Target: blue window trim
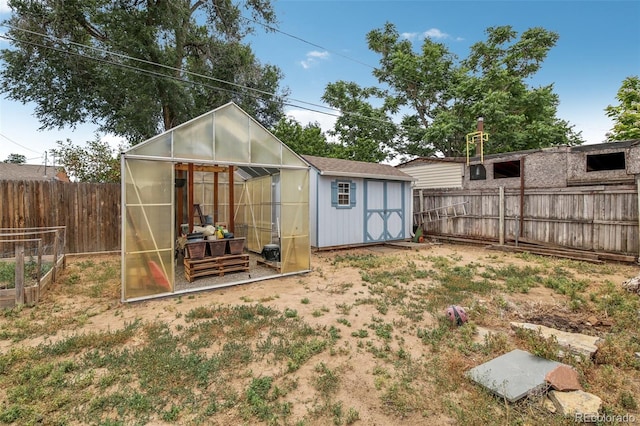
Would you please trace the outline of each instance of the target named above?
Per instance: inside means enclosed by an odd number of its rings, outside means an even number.
[[[350,180],[341,179],[337,179],[331,182],[331,203],[332,207],[339,209],[350,209],[356,207],[356,183]],[[338,189],[339,183],[349,183],[349,205],[339,205],[338,200]]]

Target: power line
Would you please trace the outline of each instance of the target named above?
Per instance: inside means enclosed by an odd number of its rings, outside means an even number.
[[[172,71],[176,71],[193,76],[229,85],[259,93],[268,96],[275,98],[279,98],[279,95],[253,88],[229,81],[167,65],[147,60],[134,57],[93,46],[65,40],[42,33],[13,26],[2,22],[2,25],[11,29],[42,37],[60,43],[93,50],[103,54],[117,57],[165,69]],[[20,42],[26,43],[45,48],[57,50],[62,53],[66,53],[75,54],[82,57],[97,60],[102,59],[83,54],[61,50],[61,49],[32,42],[20,40]],[[290,98],[293,101],[338,112],[336,109],[298,99]],[[4,34],[0,34],[0,38],[4,38],[8,40],[18,41]],[[128,67],[144,72],[150,71],[141,68],[133,67],[129,65]],[[111,61],[101,60],[116,65],[124,65]],[[173,77],[162,74],[156,74],[159,76]],[[320,113],[324,113],[321,111],[314,111]],[[289,105],[293,107],[298,105]]]
[[[40,153],[19,143],[13,140],[5,135],[1,133],[0,132],[0,136],[7,140],[8,141],[22,148],[37,154],[41,154]]]
[[[17,27],[2,22],[0,25],[19,31],[45,38],[59,43],[93,50],[103,54],[117,57],[173,71],[228,85],[274,98],[281,98],[280,95],[249,87],[236,83],[166,65],[88,45],[60,39],[46,34]],[[32,45],[57,51],[61,53],[74,55],[93,60],[121,67],[156,77],[172,79],[185,83],[207,87],[213,90],[224,91],[240,94],[229,89],[208,85],[202,82],[191,81],[186,79],[149,70],[85,54],[86,53],[75,52],[26,40],[17,40],[4,34],[0,34],[0,38]],[[310,106],[299,105],[283,99],[283,105],[303,109],[309,111],[334,117],[340,117],[340,115],[349,115],[393,126],[398,126],[391,121],[387,121],[373,117],[364,116],[358,113],[346,111],[294,98],[287,98],[292,101]],[[324,47],[314,44],[296,36],[281,32],[286,35],[297,39],[306,43],[326,50]],[[321,111],[312,107],[328,110],[333,112]],[[343,55],[339,55],[351,60],[358,61]],[[371,66],[360,62],[362,64],[372,68]],[[246,94],[257,98],[256,95]]]

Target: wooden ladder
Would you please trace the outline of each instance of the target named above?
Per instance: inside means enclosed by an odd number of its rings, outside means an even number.
[[[200,221],[200,225],[203,226],[205,225],[206,221],[204,214],[203,214],[201,209],[200,204],[195,204],[193,205],[194,209],[194,216],[198,216]]]

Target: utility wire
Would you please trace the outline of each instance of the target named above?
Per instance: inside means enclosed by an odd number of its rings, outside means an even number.
[[[0,132],[0,136],[7,140],[8,141],[22,148],[37,154],[39,154],[39,152],[25,146],[13,140],[7,136],[1,133]]]
[[[141,68],[119,62],[112,61],[103,58],[92,56],[86,54],[62,49],[58,47],[50,46],[35,42],[23,40],[20,40],[21,43],[52,50],[69,55],[73,55],[120,67],[151,76],[178,81],[196,86],[200,86],[219,91],[242,95],[242,93],[233,90],[207,84],[203,82],[193,81],[173,75],[165,74],[155,71]],[[281,96],[267,92],[219,79],[200,74],[183,71],[179,69],[147,61],[140,60],[149,64],[171,69],[226,84],[228,84],[272,97],[278,98]],[[340,117],[340,111],[333,109],[334,113],[323,111],[319,111],[309,107],[288,102],[283,100],[284,105],[290,106],[322,114],[336,117]],[[0,35],[1,38],[12,41],[19,41],[6,35]],[[244,94],[260,100],[260,96],[249,93]],[[114,55],[136,60],[136,58],[132,58],[125,55],[115,54]],[[302,101],[298,101],[319,107],[330,108]],[[83,47],[87,47],[91,48],[91,46],[80,45]],[[375,118],[363,117],[375,120]],[[108,53],[102,49],[97,49]],[[38,36],[43,34],[36,33]],[[378,121],[384,122],[382,119]]]
[[[60,39],[46,34],[18,27],[2,22],[0,25],[19,31],[45,38],[64,45],[71,45],[96,51],[100,53],[150,65],[216,82],[233,86],[263,95],[278,99],[280,95],[249,87],[236,83],[162,64],[111,51],[97,47]],[[242,93],[189,80],[113,61],[88,55],[84,53],[74,52],[55,47],[24,40],[17,40],[4,34],[0,34],[0,38],[12,41],[19,42],[57,51],[62,53],[74,55],[125,68],[152,76],[171,79],[194,85],[200,85],[215,90],[228,92],[242,95]],[[342,115],[349,115],[397,127],[395,123],[373,117],[364,116],[358,113],[349,112],[294,98],[287,98],[291,101],[283,99],[283,105],[302,109],[338,118]],[[282,33],[306,43],[326,50],[325,48],[293,35]],[[355,61],[372,68],[371,66],[344,55],[339,55],[349,59]],[[255,98],[259,100],[259,96],[247,94]],[[313,107],[331,111],[321,111]]]
[[[93,50],[103,54],[117,57],[169,70],[174,71],[217,82],[256,92],[277,99],[279,95],[272,93],[249,87],[236,83],[197,73],[143,59],[138,58],[97,47],[60,39],[49,35],[3,23],[2,25],[11,29],[46,38],[52,41],[60,43]],[[293,98],[289,98],[293,101],[309,105],[314,107],[327,109],[340,113],[337,109]],[[58,51],[64,53],[73,53],[82,57],[99,60],[97,58],[83,54],[71,52],[67,52],[59,49]],[[54,49],[52,46],[40,45],[31,42],[20,40],[20,42],[35,44],[40,47]],[[0,37],[14,41],[18,41],[2,33]],[[130,66],[133,69],[137,69],[141,71],[148,71],[143,69]],[[118,63],[111,62],[113,65]],[[321,113],[323,111],[314,111]]]

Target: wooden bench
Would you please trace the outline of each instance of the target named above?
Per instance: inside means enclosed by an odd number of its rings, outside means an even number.
[[[193,282],[194,278],[213,275],[224,276],[225,273],[241,271],[249,271],[249,254],[238,254],[236,255],[228,255],[216,257],[208,257],[198,260],[186,258],[184,260],[184,271],[185,277],[189,282]]]

